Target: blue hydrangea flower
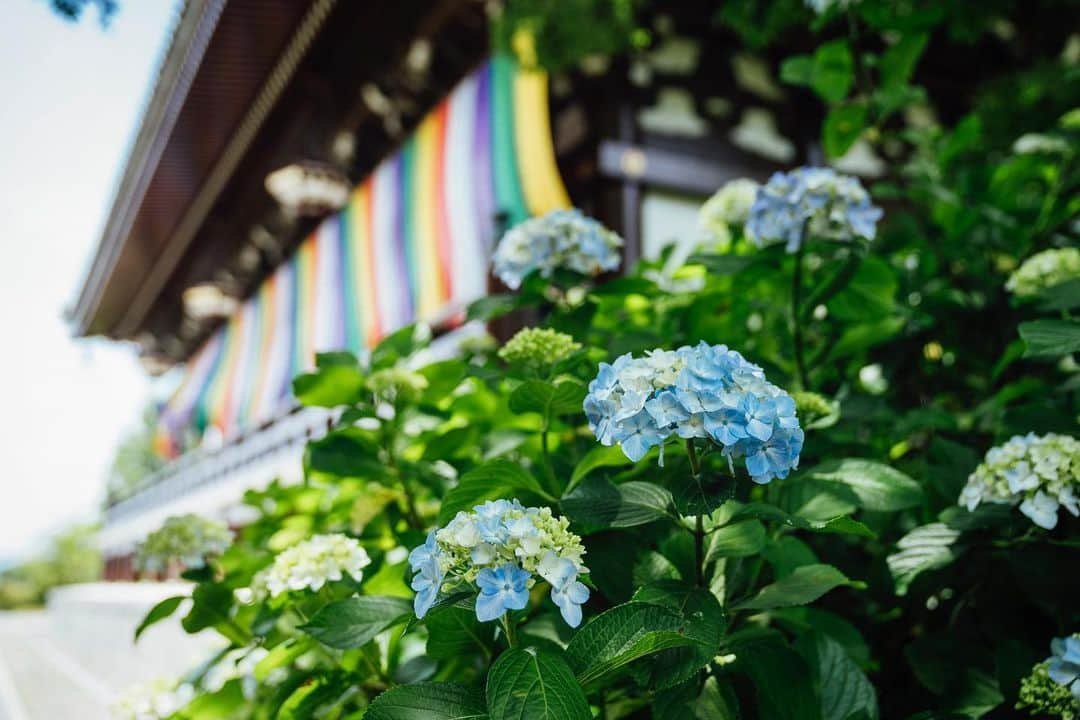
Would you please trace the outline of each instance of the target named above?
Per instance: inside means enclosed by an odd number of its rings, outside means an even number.
[[[788,252],[796,252],[805,239],[804,234],[814,237],[844,241],[872,241],[876,235],[876,226],[882,215],[881,209],[871,203],[870,197],[857,178],[840,174],[829,168],[801,167],[787,173],[775,172],[767,184],[761,187],[753,204],[745,228],[746,235],[760,247],[783,242]]]
[[[552,211],[542,216],[524,221],[513,228],[502,237],[493,255],[493,272],[509,288],[518,289],[527,275],[537,272],[548,279],[558,269],[569,270],[588,277],[617,269],[621,260],[619,251],[623,244],[622,238],[596,221],[584,215],[577,209]]]
[[[797,466],[804,438],[792,396],[766,380],[763,370],[724,345],[711,346],[703,342],[695,347],[683,347],[673,351],[654,350],[637,359],[626,353],[611,364],[602,363],[584,401],[584,409],[597,440],[607,446],[618,444],[629,459],[636,461],[674,435],[683,438],[706,438],[716,443],[731,462],[742,457],[753,481],[760,483],[787,476]]]
[[[1052,656],[1046,660],[1049,677],[1056,683],[1069,689],[1075,698],[1080,701],[1080,657],[1080,636],[1074,635],[1064,638],[1055,638],[1051,643]]]
[[[418,618],[423,618],[434,604],[443,581],[445,574],[441,566],[440,559],[442,554],[436,542],[435,531],[431,531],[428,535],[425,543],[411,551],[408,559],[411,567],[415,574],[411,582],[412,589],[417,593],[414,599],[414,612]]]
[[[477,590],[476,613],[478,620],[488,621],[501,617],[506,610],[525,608],[537,574],[551,585],[555,593],[551,596],[568,622],[581,622],[580,604],[589,596],[574,585],[588,570],[581,561],[585,551],[578,536],[571,532],[566,518],[555,516],[549,508],[526,507],[516,500],[499,499],[476,505],[471,512],[460,512],[444,527],[432,532],[424,544],[411,551],[409,560],[413,573],[411,587],[417,592],[413,607],[418,617],[422,617],[431,609],[441,591]]]
[[[478,573],[476,582],[480,592],[476,601],[476,614],[479,621],[490,621],[501,617],[506,611],[523,609],[527,606],[529,595],[527,584],[531,576],[528,572],[513,564],[506,564],[495,569],[485,568]]]

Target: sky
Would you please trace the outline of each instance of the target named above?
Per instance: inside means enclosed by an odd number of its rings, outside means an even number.
[[[52,13],[47,0],[9,0],[0,31],[0,176],[0,565],[40,549],[51,534],[72,522],[97,518],[103,497],[105,481],[116,445],[135,425],[153,390],[131,347],[102,340],[74,340],[63,312],[72,306],[99,238],[176,10],[177,0],[125,0],[107,29],[102,28],[92,7],[74,24]]]

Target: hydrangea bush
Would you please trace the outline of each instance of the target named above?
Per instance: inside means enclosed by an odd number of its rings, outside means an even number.
[[[652,447],[661,446],[670,437],[707,439],[715,443],[728,460],[741,459],[754,482],[764,484],[775,478],[785,478],[797,465],[804,438],[797,416],[795,402],[789,394],[766,380],[764,371],[724,345],[711,346],[703,342],[693,347],[685,346],[674,351],[652,350],[640,359],[624,354],[612,364],[602,363],[583,404],[591,427],[601,445],[619,445],[630,460],[639,461]]]
[[[1005,288],[1019,298],[1029,298],[1037,296],[1048,289],[1070,280],[1080,279],[1080,248],[1071,248],[1049,249],[1035,254],[1028,258],[1010,275]]]
[[[1075,517],[1080,515],[1080,444],[1074,437],[1050,433],[1042,436],[1031,433],[1023,436],[1014,436],[1005,443],[988,451],[983,461],[970,476],[960,495],[959,502],[973,512],[983,502],[1018,505],[1020,510],[1038,526],[1048,530],[1054,529],[1058,522],[1059,508],[1063,508]]]
[[[544,278],[551,278],[557,270],[566,270],[587,278],[618,269],[621,259],[622,238],[599,223],[575,210],[553,210],[543,216],[528,220],[514,227],[500,239],[493,256],[493,272],[508,288],[519,289],[526,277],[535,272]]]
[[[156,573],[166,570],[170,561],[176,560],[189,569],[202,569],[206,564],[207,558],[221,555],[232,543],[232,534],[224,523],[190,514],[168,518],[160,528],[149,534],[139,546],[136,557],[136,564],[144,572]]]
[[[509,611],[526,609],[537,575],[550,585],[550,596],[569,626],[578,627],[582,617],[581,605],[589,598],[589,589],[577,579],[588,571],[581,561],[585,551],[578,536],[569,531],[568,519],[554,516],[549,508],[523,507],[519,501],[499,499],[478,505],[470,512],[459,512],[447,526],[430,532],[424,544],[412,550],[408,560],[414,575],[411,586],[416,592],[414,606],[417,617],[422,618],[431,608],[440,594],[466,587],[477,589],[476,618],[482,622],[500,619]]]
[[[643,27],[665,45],[697,31],[723,35],[707,57],[758,57],[803,131],[822,135],[797,150],[820,165],[727,185],[701,213],[731,238],[692,255],[682,245],[625,269],[628,277],[602,285],[598,275],[618,267],[620,239],[577,211],[558,212],[511,228],[495,253],[492,272],[517,292],[486,299],[468,311],[505,339],[522,315],[536,321],[495,348],[490,339],[436,362],[422,360],[430,333],[413,326],[391,333],[360,359],[333,352],[293,383],[299,403],[333,410],[333,428],[305,448],[305,481],[247,493],[250,522],[198,572],[188,599],[170,598],[150,612],[138,632],[179,612],[185,631],[217,633],[228,646],[182,679],[196,694],[173,719],[623,719],[913,720],[1077,716],[1075,637],[1056,642],[1048,659],[1044,641],[1080,626],[1076,427],[1080,406],[1078,308],[1067,281],[1004,278],[1027,257],[1077,245],[1076,202],[1080,168],[1068,147],[1032,154],[1024,136],[1076,138],[1075,42],[1037,23],[1059,11],[1040,1],[1035,13],[1017,3],[906,5],[870,0],[848,3],[736,2],[648,15]],[[595,14],[537,2],[530,17],[556,11],[589,27]],[[957,98],[955,77],[941,84],[941,66],[969,81]],[[1029,287],[1038,286],[1039,303],[1011,303]],[[568,53],[574,37],[546,38]],[[951,51],[980,62],[949,64]],[[855,180],[851,167],[875,172]]]
[[[873,204],[869,195],[857,178],[841,174],[829,168],[801,167],[787,173],[777,172],[758,190],[746,223],[746,233],[759,247],[783,242],[788,253],[796,252],[809,237],[851,242],[869,242],[875,238],[877,223],[882,216],[882,210]]]

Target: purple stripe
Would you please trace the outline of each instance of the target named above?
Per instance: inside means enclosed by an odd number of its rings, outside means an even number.
[[[495,205],[494,182],[491,155],[492,132],[491,123],[491,91],[492,65],[490,59],[477,72],[477,83],[475,123],[475,131],[473,146],[475,177],[475,204],[477,221],[476,225],[480,238],[480,246],[489,254],[494,245],[495,217]]]
[[[391,161],[392,180],[391,187],[395,190],[394,199],[395,203],[393,215],[393,245],[395,252],[395,261],[397,276],[395,284],[398,306],[401,310],[398,316],[404,326],[415,319],[412,297],[410,291],[409,271],[406,255],[405,214],[408,203],[406,194],[411,190],[404,186],[403,159],[400,150]],[[384,332],[389,333],[399,328],[385,328]]]

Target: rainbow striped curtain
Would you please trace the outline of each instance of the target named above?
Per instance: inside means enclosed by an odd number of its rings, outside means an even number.
[[[556,166],[549,123],[547,78],[543,73],[521,70],[508,57],[496,56],[459,84],[423,121],[397,154],[384,160],[353,192],[345,208],[324,220],[296,251],[189,361],[184,379],[163,411],[163,429],[173,436],[192,426],[200,431],[213,424],[229,437],[271,420],[291,404],[291,377],[313,367],[316,352],[346,349],[355,352],[372,346],[383,336],[413,321],[452,322],[466,304],[486,293],[490,254],[499,222],[510,224],[570,204]]]

